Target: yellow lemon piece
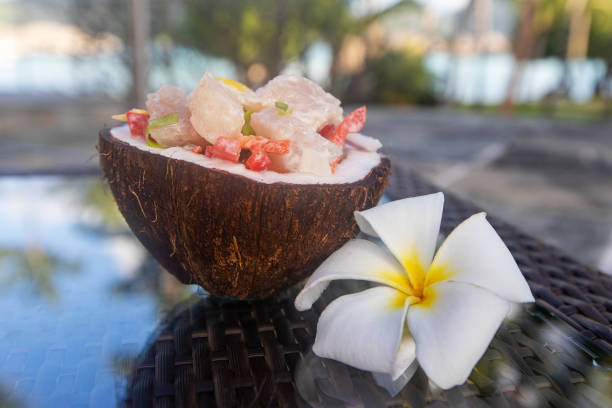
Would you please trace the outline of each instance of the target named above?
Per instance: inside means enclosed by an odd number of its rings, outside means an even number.
[[[126,113],[122,114],[112,115],[111,118],[115,120],[126,122],[128,121]],[[134,108],[129,111],[130,112],[141,114],[145,114],[147,115],[150,113],[146,110],[135,108]]]
[[[216,79],[221,82],[222,82],[227,85],[241,93],[245,93],[249,91],[251,91],[251,89],[245,85],[237,81],[228,78],[218,77]]]

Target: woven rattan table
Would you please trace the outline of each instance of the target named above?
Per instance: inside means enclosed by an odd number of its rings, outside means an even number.
[[[434,387],[420,371],[394,396],[376,384],[371,374],[354,369],[333,361],[320,359],[310,351],[316,332],[317,316],[325,305],[338,294],[356,290],[360,284],[342,282],[333,284],[309,312],[300,313],[292,306],[297,287],[268,300],[243,302],[196,297],[178,306],[161,322],[140,354],[128,382],[125,405],[137,407],[153,406],[284,407],[304,406],[345,407],[496,406],[538,406],[565,407],[612,406],[611,356],[612,352],[612,277],[580,264],[571,258],[489,215],[489,220],[507,244],[528,281],[536,298],[535,305],[524,306],[503,325],[466,384],[444,392]],[[412,173],[395,173],[386,194],[392,199],[431,193],[439,190]],[[462,220],[479,211],[476,207],[447,194],[441,231],[445,236]]]

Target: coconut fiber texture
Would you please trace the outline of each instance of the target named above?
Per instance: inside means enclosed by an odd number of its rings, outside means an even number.
[[[120,210],[134,234],[162,266],[184,283],[196,283],[215,296],[243,298],[264,298],[305,278],[328,256],[359,232],[352,212],[373,207],[382,196],[390,171],[390,162],[385,157],[364,179],[348,184],[316,184],[310,185],[282,183],[264,184],[242,176],[147,152],[121,142],[111,136],[109,127],[100,132],[98,145],[101,166]]]
[[[371,374],[333,361],[316,357],[310,350],[315,338],[318,316],[329,301],[339,295],[362,289],[356,281],[334,281],[310,310],[298,313],[292,305],[299,286],[262,301],[236,302],[213,299],[201,299],[178,307],[163,321],[141,352],[127,387],[125,405],[131,407],[165,406],[238,407],[515,407],[611,407],[612,321],[612,277],[582,265],[561,252],[521,232],[490,214],[488,218],[507,244],[526,278],[536,299],[536,304],[521,305],[518,314],[503,324],[466,384],[444,391],[431,385],[421,370],[393,397],[375,383]],[[440,191],[411,173],[393,173],[387,193],[394,199]],[[441,229],[445,236],[460,222],[480,209],[447,193]]]

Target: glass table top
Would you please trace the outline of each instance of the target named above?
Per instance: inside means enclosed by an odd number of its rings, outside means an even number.
[[[173,315],[186,303],[206,311],[206,294],[196,286],[183,285],[159,267],[132,235],[117,209],[111,194],[99,179],[94,177],[49,177],[0,177],[0,407],[43,406],[82,406],[101,407],[114,406],[124,401],[133,369],[138,359],[168,322],[168,314]],[[609,357],[577,340],[569,328],[534,308],[519,310],[514,318],[518,325],[534,323],[551,329],[542,330],[542,346],[563,344],[561,359],[572,356],[589,365],[589,370],[576,369],[581,375],[567,381],[588,382],[589,387],[574,404],[586,401],[593,406],[609,406],[612,387]],[[323,361],[308,351],[292,372],[299,401],[302,406],[346,406],[357,403],[337,384],[312,380],[312,373],[325,377],[322,372],[342,364]],[[382,393],[388,398],[395,394],[402,398],[401,389],[416,389],[415,380],[408,383],[383,384],[370,381],[371,394]],[[526,392],[523,406],[536,406],[539,399]],[[509,373],[516,369],[507,364],[504,369]],[[512,333],[512,321],[505,333]],[[555,369],[543,366],[542,371]],[[542,372],[543,377],[555,374]],[[537,386],[529,392],[539,392]]]

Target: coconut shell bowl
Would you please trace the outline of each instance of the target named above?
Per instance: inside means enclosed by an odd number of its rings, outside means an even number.
[[[151,153],[125,143],[113,137],[110,128],[104,128],[99,135],[100,164],[120,211],[134,234],[155,259],[169,272],[186,284],[198,284],[213,296],[240,298],[264,298],[293,285],[310,275],[322,261],[358,232],[353,213],[376,205],[383,193],[390,171],[390,161],[385,157],[363,178],[355,182],[339,184],[316,184],[264,183],[219,169],[207,168],[191,162]]]

